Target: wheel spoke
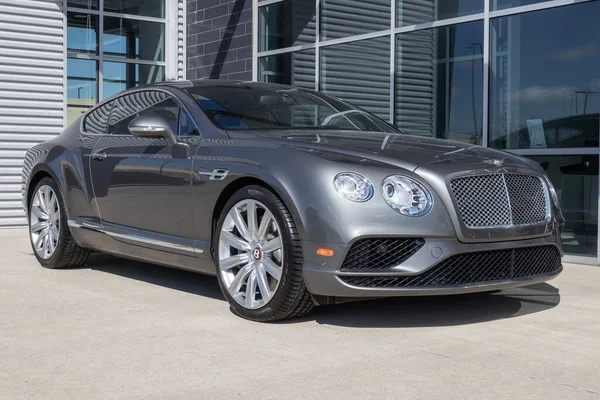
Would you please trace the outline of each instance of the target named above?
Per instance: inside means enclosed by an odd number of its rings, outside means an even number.
[[[48,229],[46,228],[40,232],[34,245],[35,248],[38,249],[42,248],[42,243],[43,245],[44,240],[48,233]]]
[[[51,229],[48,234],[48,245],[50,254],[52,254],[53,253],[55,249],[54,240],[54,235]]]
[[[250,236],[249,240],[253,241],[257,239],[257,205],[255,201],[247,201],[247,209],[248,231]]]
[[[53,225],[50,230],[52,232],[53,238],[54,239],[58,242],[59,235],[59,231],[56,225]]]
[[[277,250],[281,248],[281,239],[280,237],[276,237],[270,240],[262,246],[262,251],[265,253],[270,253]]]
[[[48,214],[44,212],[41,208],[35,205],[32,205],[32,212],[38,219],[47,221],[49,218]]]
[[[248,282],[246,283],[245,302],[245,306],[248,308],[252,308],[254,300],[256,296],[256,271],[254,270],[253,269],[248,278]]]
[[[50,211],[50,207],[49,209],[50,203],[50,188],[47,186],[42,186],[41,191],[42,189],[42,197],[41,195],[42,201],[42,208],[44,212],[48,214]]]
[[[49,235],[47,232],[42,241],[42,250],[44,255],[47,255],[48,251],[48,245]]]
[[[41,231],[43,229],[47,227],[47,223],[43,221],[38,221],[40,222],[35,223],[32,225],[31,226],[31,232],[33,233],[37,233]]]
[[[49,212],[50,213],[53,215],[57,214],[58,204],[57,196],[53,194],[51,197],[51,200]]]
[[[269,301],[272,295],[268,282],[267,276],[263,265],[259,265],[256,272],[257,274],[257,281],[258,285],[262,298],[265,302]]]
[[[248,242],[252,240],[251,236],[241,214],[240,210],[236,207],[234,207],[230,214],[233,220],[235,226],[242,237]]]
[[[223,230],[221,234],[221,238],[226,244],[239,250],[246,251],[250,251],[251,248],[249,243],[243,239],[238,237],[231,232]]]
[[[262,241],[266,241],[266,237],[269,226],[271,223],[273,217],[269,210],[265,210],[265,212],[262,217],[260,225],[258,229],[257,236],[257,240]]]
[[[252,271],[252,267],[249,265],[247,265],[237,273],[228,288],[230,294],[233,298],[239,293],[240,289],[246,278]]]
[[[268,274],[270,275],[278,281],[280,281],[281,277],[282,268],[276,264],[271,260],[267,258],[262,261],[262,265]]]
[[[228,270],[237,266],[248,263],[250,259],[248,253],[243,253],[234,255],[219,261],[220,268],[223,270]]]

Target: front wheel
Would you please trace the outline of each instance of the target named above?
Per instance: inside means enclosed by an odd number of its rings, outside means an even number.
[[[241,189],[232,196],[225,206],[216,226],[216,231],[213,237],[213,246],[219,284],[233,311],[237,314],[247,319],[264,322],[300,316],[310,311],[313,306],[313,301],[304,284],[302,273],[302,251],[295,224],[288,210],[278,197],[264,187],[253,185]]]

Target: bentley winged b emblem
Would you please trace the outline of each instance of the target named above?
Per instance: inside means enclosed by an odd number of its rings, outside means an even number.
[[[495,166],[498,167],[502,166],[504,162],[504,159],[489,159],[482,161],[485,163],[487,163]]]

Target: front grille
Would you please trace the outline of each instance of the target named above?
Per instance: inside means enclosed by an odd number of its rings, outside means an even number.
[[[476,175],[460,177],[452,179],[450,185],[456,201],[463,223],[470,228],[479,228],[503,226],[516,226],[533,224],[544,222],[549,217],[548,198],[545,186],[541,178],[535,176],[522,174],[491,174],[489,175]]]
[[[561,266],[561,256],[557,247],[550,245],[514,249],[486,251],[460,254],[448,258],[422,273],[414,276],[340,276],[341,280],[352,286],[374,288],[446,287],[482,284],[534,277],[538,275],[551,273],[559,270]]]
[[[413,255],[425,244],[425,240],[421,238],[369,238],[367,239],[360,239],[353,244],[344,261],[341,270],[348,270],[385,269],[394,267],[405,261]]]

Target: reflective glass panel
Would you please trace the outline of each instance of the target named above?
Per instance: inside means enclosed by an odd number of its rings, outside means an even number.
[[[164,61],[164,23],[153,22],[113,17],[104,17],[104,26],[103,49],[105,57],[115,57],[133,59],[138,59],[160,61]]]
[[[321,22],[320,40],[326,40],[350,36],[389,29],[390,26],[391,0],[321,0],[321,7],[320,24]]]
[[[480,13],[484,12],[484,0],[395,0],[397,11],[397,26],[405,26],[452,18]]]
[[[600,31],[597,20],[600,13],[600,2],[591,2],[500,18],[492,20],[490,69],[490,146],[498,148],[530,148],[534,149],[576,147],[597,147],[600,133]]]
[[[104,10],[108,12],[154,17],[159,18],[164,18],[164,10],[165,0],[104,0]]]
[[[587,256],[597,256],[598,216],[598,204],[599,162],[598,155],[590,155],[576,156],[566,155],[564,156],[540,156],[530,157],[541,165],[547,173],[557,192],[563,215],[566,221],[562,234],[562,242],[564,253]]]
[[[259,8],[259,51],[266,51],[298,45],[310,43],[314,43],[316,22],[315,11],[316,9],[315,0],[288,0]]]
[[[311,89],[315,88],[315,50],[308,50],[289,53],[280,54],[259,58],[259,81],[273,83],[286,84]]]
[[[482,144],[483,80],[483,20],[468,23],[406,33],[397,36],[396,73],[395,124],[399,129],[408,134],[430,136],[467,142],[475,144]]]
[[[521,6],[540,3],[544,2],[549,0],[491,0],[491,9],[494,10],[504,9],[508,8]]]
[[[321,73],[320,90],[335,95],[384,119],[389,120],[390,96],[390,43],[389,36],[337,45],[321,47]]]
[[[73,52],[89,54],[98,54],[98,33],[97,29],[98,25],[98,16],[94,15],[72,12],[68,12],[67,17],[67,46],[68,52]]]
[[[132,63],[108,62],[103,62],[103,97],[107,98],[129,88],[150,83],[164,81],[164,67],[160,66],[145,65]]]
[[[82,114],[90,107],[96,104],[97,96],[97,62],[93,60],[67,59],[67,124],[69,124]]]
[[[98,8],[99,0],[68,0],[67,2],[67,6],[69,7],[73,7],[89,9],[97,10]]]

